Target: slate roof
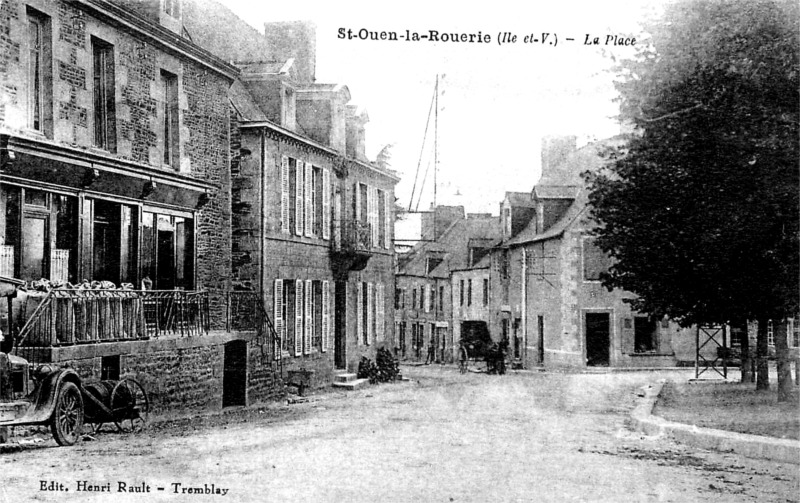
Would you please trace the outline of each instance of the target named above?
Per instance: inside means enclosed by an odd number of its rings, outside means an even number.
[[[460,219],[452,223],[435,242],[422,242],[417,244],[411,252],[412,256],[400,269],[399,275],[424,276],[443,279],[449,277],[450,271],[469,267],[469,253],[468,244],[471,239],[479,238],[494,241],[500,236],[500,228],[497,217],[481,218]],[[427,259],[431,252],[444,255],[444,259],[430,274],[426,274]]]

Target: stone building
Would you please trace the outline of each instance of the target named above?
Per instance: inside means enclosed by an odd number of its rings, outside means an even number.
[[[240,71],[192,42],[182,20],[182,2],[161,0],[121,1],[93,0],[64,1],[4,0],[0,5],[0,150],[2,173],[0,191],[0,275],[28,281],[28,288],[17,299],[13,326],[5,313],[1,330],[18,338],[17,352],[33,362],[69,363],[88,379],[134,377],[147,387],[156,409],[235,406],[270,396],[278,391],[272,360],[263,356],[269,345],[256,328],[231,331],[231,197],[228,90]],[[66,283],[81,287],[57,287]]]
[[[462,206],[438,206],[422,215],[421,241],[400,261],[396,278],[395,299],[395,330],[398,344],[396,350],[400,358],[418,361],[426,361],[451,362],[457,353],[463,321],[472,321],[472,306],[485,298],[483,276],[474,278],[466,271],[478,265],[498,238],[498,218],[487,214],[465,214]]]
[[[219,28],[206,24],[215,14],[228,19],[224,7],[198,1],[189,23],[205,26],[196,40],[220,56],[232,59],[242,74],[231,87],[233,207],[233,288],[258,293],[278,333],[283,368],[313,371],[316,386],[330,381],[335,371],[355,371],[362,355],[373,358],[376,347],[393,346],[391,293],[394,288],[394,261],[393,238],[395,174],[368,160],[365,151],[365,125],[369,120],[367,112],[349,104],[351,96],[347,86],[315,82],[315,36],[313,26],[305,24],[268,24],[265,28],[266,37],[242,25],[235,48],[220,41]]]
[[[694,360],[694,354],[676,354],[676,350],[688,352],[690,346],[681,342],[694,341],[695,329],[682,329],[667,319],[656,319],[632,311],[624,299],[633,297],[630,293],[618,290],[609,291],[600,283],[600,274],[611,265],[610,258],[594,245],[591,231],[595,225],[588,215],[587,191],[579,174],[585,171],[598,169],[603,161],[599,153],[606,143],[596,143],[575,150],[575,138],[553,141],[554,154],[545,143],[543,150],[543,175],[521,207],[533,209],[527,224],[516,233],[512,224],[504,229],[502,242],[492,251],[491,288],[500,294],[492,298],[492,324],[500,338],[508,338],[510,357],[522,366],[574,367],[601,366],[657,367],[674,365],[680,360]]]

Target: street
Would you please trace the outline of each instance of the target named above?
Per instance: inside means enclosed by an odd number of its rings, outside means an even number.
[[[797,501],[800,481],[797,466],[700,451],[662,439],[645,438],[626,429],[626,419],[635,402],[637,388],[662,377],[689,375],[680,371],[602,374],[512,373],[501,376],[472,373],[461,375],[454,367],[402,367],[410,382],[373,386],[350,393],[334,392],[312,395],[308,402],[231,415],[213,424],[181,424],[137,434],[103,433],[72,448],[57,448],[52,441],[17,452],[0,454],[0,502],[37,501],[218,501],[317,502],[612,501],[744,501],[779,502]]]

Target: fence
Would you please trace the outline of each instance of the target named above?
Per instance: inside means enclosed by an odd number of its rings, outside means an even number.
[[[210,328],[207,292],[174,290],[166,291],[83,289],[57,289],[46,292],[29,292],[25,301],[23,319],[27,320],[17,336],[18,346],[43,347],[114,341],[144,339],[166,335],[192,336],[208,334]]]

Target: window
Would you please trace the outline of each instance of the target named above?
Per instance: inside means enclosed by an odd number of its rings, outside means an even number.
[[[472,305],[472,279],[468,279],[467,290],[467,305],[470,306]]]
[[[443,259],[438,257],[428,257],[426,260],[426,272],[427,274],[431,274],[431,272],[443,262]]]
[[[163,7],[164,12],[169,15],[176,18],[180,17],[180,0],[164,0]]]
[[[464,280],[460,280],[460,290],[459,301],[459,305],[462,306],[464,305],[464,288],[465,284]]]
[[[444,287],[440,285],[439,290],[439,311],[443,311],[444,309]]]
[[[398,288],[395,289],[394,308],[399,311],[401,304],[401,300],[402,290]]]
[[[483,279],[483,304],[484,306],[488,306],[489,300],[489,280],[487,279]]]
[[[188,218],[161,214],[157,214],[151,211],[143,211],[142,215],[140,256],[142,272],[142,280],[146,277],[152,282],[153,288],[162,290],[177,288],[192,289],[194,285],[194,229],[193,220]],[[131,219],[123,214],[122,219],[123,229],[121,235],[129,234],[123,228],[131,226]],[[136,241],[131,238],[131,243]]]
[[[377,208],[378,242],[377,246],[383,248],[387,248],[387,231],[386,233],[387,221],[386,202],[387,200],[385,191],[377,190]]]
[[[120,355],[111,355],[101,357],[101,380],[119,380],[120,376]]]
[[[293,233],[298,236],[315,237],[326,239],[330,239],[330,210],[331,206],[330,197],[331,193],[330,170],[314,166],[310,163],[282,155],[281,168],[281,203],[280,208],[281,232],[285,234]]]
[[[656,347],[656,341],[657,325],[656,320],[648,317],[634,317],[634,351],[638,353],[655,351]]]
[[[52,68],[51,27],[49,17],[28,8],[28,45],[29,49],[28,72],[28,127],[45,134],[49,137],[52,135]]]
[[[791,347],[800,347],[800,323],[796,323],[796,318],[789,318],[787,321],[787,331],[788,345]]]
[[[436,291],[435,287],[432,287],[430,293],[429,306],[429,310],[432,311],[436,311]]]
[[[584,281],[599,281],[601,278],[601,274],[608,272],[611,262],[611,258],[596,245],[593,238],[584,238],[583,243],[583,259]]]
[[[94,128],[94,146],[116,153],[115,102],[115,94],[114,53],[113,46],[92,36],[93,72],[93,106]]]
[[[417,290],[416,288],[412,288],[412,309],[416,309],[417,307]]]
[[[160,114],[162,120],[163,164],[171,167],[177,170],[180,168],[179,141],[179,122],[178,99],[178,81],[175,75],[162,70],[161,73],[161,86],[162,98]]]
[[[774,325],[772,320],[768,320],[767,327],[767,335],[768,345],[773,346],[774,346],[775,342],[774,335]]]

